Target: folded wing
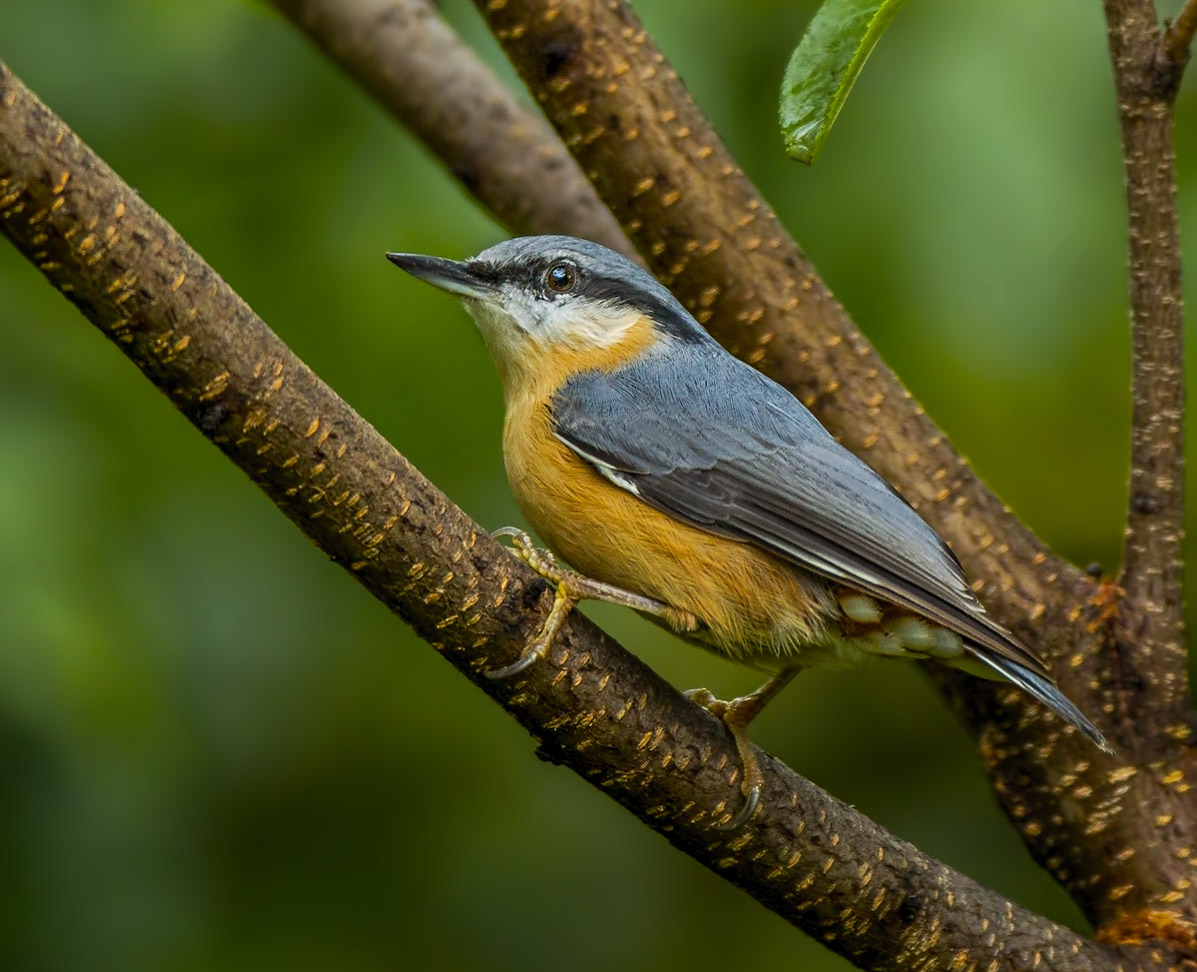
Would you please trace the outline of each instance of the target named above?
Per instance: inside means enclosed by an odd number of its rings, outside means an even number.
[[[667,355],[653,350],[633,364],[617,371],[582,373],[565,383],[552,402],[555,430],[559,438],[613,482],[657,508],[698,527],[756,545],[816,573],[918,613],[958,633],[979,657],[1007,675],[1010,662],[1048,678],[1044,663],[987,615],[972,593],[957,560],[931,527],[868,466],[838,444],[792,394],[711,344],[672,345]]]

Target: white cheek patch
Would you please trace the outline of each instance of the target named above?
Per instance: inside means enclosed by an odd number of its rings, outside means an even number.
[[[623,305],[574,297],[541,299],[524,292],[504,290],[504,308],[529,339],[546,346],[565,347],[577,350],[589,350],[610,347],[620,342],[642,317],[641,312]]]

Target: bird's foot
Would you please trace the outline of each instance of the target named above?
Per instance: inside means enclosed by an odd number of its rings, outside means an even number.
[[[740,763],[741,777],[741,790],[746,801],[731,820],[720,825],[720,829],[736,830],[750,819],[759,804],[763,778],[753,744],[746,733],[747,723],[743,718],[737,705],[752,696],[741,697],[730,701],[718,699],[707,688],[696,688],[683,693],[687,698],[706,709],[724,723],[732,737]]]
[[[497,538],[510,538],[514,554],[555,589],[554,603],[539,633],[514,663],[496,671],[487,673],[489,678],[502,679],[518,673],[547,654],[570,612],[582,599],[597,599],[621,605],[664,618],[670,625],[683,632],[695,630],[699,623],[693,615],[664,603],[593,579],[562,566],[551,552],[536,546],[527,532],[514,527],[502,527],[492,534]]]
[[[536,546],[527,532],[516,527],[506,526],[495,530],[492,535],[497,539],[508,538],[512,541],[511,546],[513,553],[536,573],[550,583],[561,584],[570,572],[560,566],[555,557],[550,551]]]
[[[773,697],[794,677],[798,669],[791,668],[780,671],[755,692],[727,701],[716,698],[707,688],[692,689],[684,693],[687,698],[706,709],[722,721],[731,735],[740,761],[741,788],[745,801],[739,812],[719,829],[737,830],[753,816],[760,802],[764,779],[755,747],[747,735],[747,727]]]

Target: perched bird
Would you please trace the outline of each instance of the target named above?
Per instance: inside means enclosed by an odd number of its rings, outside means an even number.
[[[498,532],[515,537],[517,552],[558,588],[555,604],[538,638],[499,677],[512,674],[543,656],[569,610],[583,597],[629,605],[715,652],[775,673],[760,691],[725,703],[701,689],[692,696],[723,718],[739,748],[746,801],[736,823],[753,813],[763,779],[745,728],[768,700],[804,666],[871,655],[935,658],[972,671],[1003,677],[1041,701],[1105,750],[1111,750],[1099,730],[1059,691],[1043,661],[985,613],[946,544],[883,479],[835,440],[791,393],[724,350],[658,281],[627,259],[597,244],[561,235],[506,240],[466,262],[391,252],[386,257],[407,272],[459,297],[476,320],[503,382],[506,407],[504,454],[508,478],[522,512],[550,548],[576,570],[565,570],[517,529]]]

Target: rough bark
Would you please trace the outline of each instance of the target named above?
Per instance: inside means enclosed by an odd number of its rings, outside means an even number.
[[[1183,66],[1167,55],[1151,0],[1106,0],[1105,7],[1125,162],[1133,358],[1131,472],[1124,566],[1119,580],[1128,601],[1139,607],[1131,626],[1122,625],[1116,642],[1125,678],[1151,684],[1154,703],[1162,709],[1169,724],[1184,725],[1189,711],[1183,596],[1184,474],[1184,342],[1172,107]]]
[[[544,758],[564,764],[625,806],[678,847],[860,966],[877,970],[984,969],[1126,970],[1163,967],[1168,961],[1150,950],[1095,943],[1027,911],[928,857],[772,760],[764,760],[767,782],[761,809],[747,826],[733,833],[719,828],[739,807],[735,752],[720,724],[682,696],[578,614],[570,618],[551,657],[510,681],[488,680],[482,672],[517,658],[550,601],[544,583],[505,552],[304,366],[208,265],[146,204],[0,63],[0,231],[314,542],[536,736]]]

